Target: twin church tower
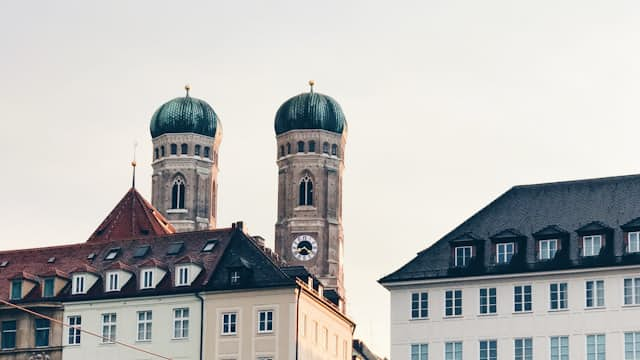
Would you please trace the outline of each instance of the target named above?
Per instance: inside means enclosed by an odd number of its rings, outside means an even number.
[[[275,251],[290,265],[303,265],[344,299],[342,205],[342,182],[347,126],[341,107],[334,99],[313,91],[314,82],[309,81],[310,91],[293,97],[280,106],[275,117],[275,132],[277,144],[278,188],[277,220],[275,226]],[[216,228],[217,196],[218,152],[222,136],[222,128],[219,118],[211,106],[204,101],[190,96],[187,85],[185,97],[176,98],[162,105],[152,116],[150,127],[153,144],[152,204],[170,221],[177,231],[192,231]]]

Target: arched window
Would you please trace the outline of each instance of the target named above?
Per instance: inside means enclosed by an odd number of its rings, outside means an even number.
[[[332,144],[331,151],[331,155],[337,156],[338,148],[336,144]]]
[[[322,152],[326,154],[329,154],[329,144],[328,142],[324,142],[322,148]]]
[[[160,147],[161,153],[161,157],[165,157],[165,149],[164,145]]]
[[[176,155],[177,153],[177,145],[175,144],[171,144],[170,147],[170,151],[171,155]]]
[[[182,145],[181,143],[181,154],[183,155],[187,155],[188,153],[188,145],[183,143]]]
[[[289,143],[286,144],[287,148],[287,154],[291,154],[291,144]]]
[[[174,180],[172,188],[172,204],[171,209],[185,209],[185,181],[179,177]]]
[[[204,147],[204,157],[206,158],[210,158],[210,147]]]
[[[159,150],[160,149],[156,148],[154,150],[154,158],[157,159],[159,158]]]
[[[297,144],[297,152],[304,152],[305,143],[303,141],[299,141]]]
[[[306,205],[313,206],[313,184],[311,179],[309,175],[305,175],[301,180],[299,186],[299,205],[302,206]]]
[[[283,145],[281,145],[279,149],[280,149],[280,157],[284,157],[285,155],[285,150]]]
[[[200,156],[201,149],[201,145],[195,145],[194,150],[194,155],[196,156]]]
[[[315,141],[311,140],[313,141],[309,141],[308,146],[308,151],[311,153],[315,153],[316,149],[315,151]]]

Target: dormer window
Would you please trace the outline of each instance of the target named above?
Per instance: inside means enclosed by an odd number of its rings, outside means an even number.
[[[153,269],[147,269],[142,271],[141,281],[140,288],[143,289],[149,289],[154,287],[153,278]]]
[[[230,285],[235,286],[236,286],[240,285],[241,277],[241,272],[238,270],[231,270],[229,276],[229,281]]]
[[[554,258],[558,249],[558,239],[547,239],[545,240],[540,240],[538,243],[538,260],[550,260]]]
[[[583,247],[582,256],[585,257],[594,256],[598,256],[602,247],[602,235],[592,235],[590,236],[583,236]]]
[[[640,252],[640,232],[636,231],[634,232],[629,232],[627,235],[627,245],[626,252],[629,253],[636,253]]]
[[[509,264],[515,252],[515,243],[511,242],[506,243],[500,243],[496,244],[496,264]]]
[[[72,294],[86,294],[85,283],[86,276],[84,275],[75,275],[73,276],[72,287]]]
[[[108,272],[107,275],[106,291],[109,292],[113,291],[117,291],[120,289],[119,286],[119,274],[116,272]]]
[[[471,246],[460,246],[455,248],[454,253],[455,251],[455,258],[454,263],[455,267],[465,267],[470,264],[469,263],[472,257],[472,251],[473,247]]]
[[[189,270],[189,266],[179,266],[181,267],[176,267],[176,286],[186,286],[190,284]]]
[[[45,278],[43,282],[43,294],[42,296],[46,298],[55,296],[54,295],[54,291],[55,279],[53,278]]]
[[[11,300],[18,300],[22,298],[22,280],[18,279],[14,280],[12,280],[11,285]]]

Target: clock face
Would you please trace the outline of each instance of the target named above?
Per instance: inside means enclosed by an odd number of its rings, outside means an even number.
[[[308,235],[300,235],[296,237],[292,243],[291,249],[294,256],[297,260],[307,261],[313,258],[317,253],[318,249],[316,240],[312,236]]]

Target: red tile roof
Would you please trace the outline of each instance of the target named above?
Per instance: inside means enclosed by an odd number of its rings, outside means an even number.
[[[101,242],[116,239],[130,238],[144,236],[156,236],[175,233],[175,229],[161,213],[157,210],[140,195],[135,188],[131,188],[94,232],[88,240],[88,242]]]

